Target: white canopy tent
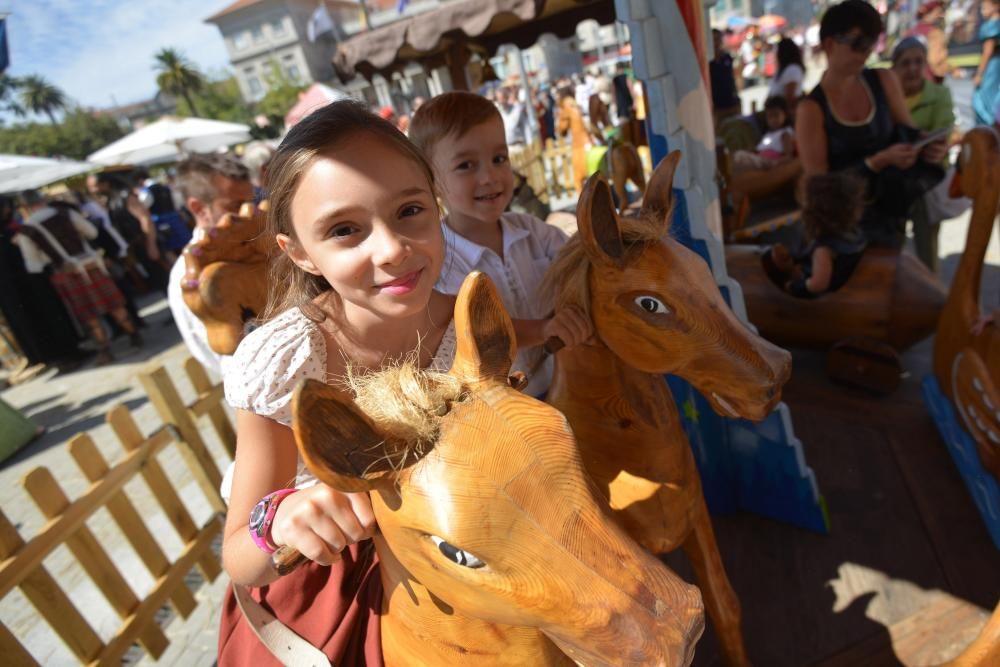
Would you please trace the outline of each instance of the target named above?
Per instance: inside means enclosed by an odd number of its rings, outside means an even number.
[[[98,169],[100,165],[68,159],[45,158],[6,154],[0,154],[0,193],[14,193],[24,190],[38,188],[74,176]]]
[[[197,152],[210,152],[235,144],[251,140],[250,129],[248,125],[197,118],[180,118],[166,117],[135,131],[89,156],[87,160],[102,165],[124,164],[147,165],[182,159],[184,153]]]

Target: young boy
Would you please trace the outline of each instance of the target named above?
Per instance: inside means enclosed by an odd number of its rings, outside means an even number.
[[[564,232],[528,214],[505,212],[513,195],[514,176],[509,161],[502,116],[492,102],[468,92],[450,92],[431,99],[414,114],[408,136],[431,162],[447,214],[442,221],[447,251],[437,290],[456,295],[464,278],[473,270],[483,271],[493,280],[514,322],[519,350],[513,369],[530,375],[525,392],[536,397],[545,394],[552,379],[552,359],[542,361],[542,344],[555,335],[568,346],[584,342],[592,334],[592,325],[582,312],[568,308],[552,315],[551,306],[541,301],[537,290],[552,260],[567,241]]]

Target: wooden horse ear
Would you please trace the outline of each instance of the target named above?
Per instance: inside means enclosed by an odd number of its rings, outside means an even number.
[[[451,373],[466,383],[473,384],[494,380],[505,384],[516,353],[516,342],[513,326],[501,299],[489,277],[477,271],[469,274],[462,283],[455,305],[456,352]]]
[[[397,470],[392,467],[405,447],[386,438],[355,405],[349,393],[316,380],[309,379],[297,387],[292,399],[292,426],[299,451],[308,468],[320,481],[342,492],[354,492],[369,491]]]
[[[578,230],[588,255],[595,261],[609,262],[620,268],[624,262],[625,248],[610,189],[602,174],[593,174],[586,182],[577,205]]]
[[[660,215],[666,215],[671,212],[673,204],[673,189],[672,184],[677,167],[682,155],[680,151],[671,151],[659,164],[654,171],[647,186],[643,201],[642,208],[644,212]]]

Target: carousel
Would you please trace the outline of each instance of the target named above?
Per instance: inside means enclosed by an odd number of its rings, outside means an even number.
[[[382,536],[376,541],[386,593],[382,640],[386,664],[474,664],[989,665],[1000,664],[998,475],[1000,350],[995,326],[972,335],[986,245],[995,226],[1000,186],[1000,143],[991,130],[969,132],[961,149],[961,190],[974,201],[968,241],[950,291],[913,268],[909,255],[872,256],[842,291],[803,316],[767,278],[754,249],[725,249],[706,70],[706,10],[698,0],[612,2],[608,0],[459,0],[342,42],[334,63],[340,78],[390,76],[408,63],[447,68],[454,88],[466,88],[469,58],[494,54],[503,45],[531,46],[542,34],[570,35],[580,20],[618,21],[630,30],[633,74],[644,85],[645,140],[656,168],[643,176],[644,196],[629,215],[616,209],[625,187],[596,173],[587,180],[574,208],[577,233],[552,267],[557,302],[577,304],[592,315],[598,344],[556,353],[555,379],[544,404],[517,391],[525,379],[509,376],[515,346],[512,325],[488,277],[469,275],[455,304],[458,353],[448,378],[427,379],[463,389],[431,405],[435,439],[419,456],[407,456],[413,444],[367,413],[361,398],[314,382],[296,393],[294,431],[303,458],[317,477],[339,490],[371,492]],[[263,305],[267,248],[256,244],[262,214],[248,210],[187,251],[186,302],[205,321],[217,352],[230,354]],[[474,504],[448,509],[492,569],[489,584],[437,566],[412,542],[412,527],[442,514],[428,487],[454,489],[459,497],[490,498],[490,520],[479,519]],[[854,340],[841,355],[847,365],[875,357],[867,376],[893,371],[891,392],[873,393],[864,381],[847,387],[828,376],[830,348]],[[278,550],[276,563],[295,568],[299,555]]]

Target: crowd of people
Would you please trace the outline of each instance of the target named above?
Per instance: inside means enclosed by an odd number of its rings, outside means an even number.
[[[775,47],[776,63],[762,117],[743,118],[737,86],[740,65],[725,49],[723,32],[714,32],[716,53],[710,67],[715,118],[720,127],[733,117],[759,126],[759,139],[754,150],[736,150],[732,157],[732,172],[752,181],[765,171],[793,163],[800,168],[784,170],[790,185],[800,184],[795,193],[803,211],[807,243],[795,251],[778,247],[771,269],[774,277],[796,296],[813,297],[843,285],[867,245],[898,248],[904,243],[907,220],[912,221],[917,256],[930,268],[937,271],[938,223],[961,213],[970,202],[948,197],[949,147],[959,140],[952,96],[942,77],[959,74],[947,61],[946,41],[941,34],[942,2],[925,2],[918,11],[919,20],[887,54],[891,67],[872,70],[866,65],[885,36],[883,19],[872,5],[859,0],[847,0],[829,8],[818,27],[815,47],[826,63],[818,84],[808,93],[802,89],[806,66],[799,45],[791,38],[781,38]],[[974,76],[975,91],[972,103],[977,123],[994,124],[995,109],[1000,102],[1000,61],[995,50],[999,21],[995,1],[983,1],[980,35],[984,41],[982,58]],[[862,205],[837,208],[826,197],[841,197],[853,187],[863,193]],[[857,210],[857,219],[846,225],[841,213]],[[849,185],[834,182],[834,175],[841,175]]]

